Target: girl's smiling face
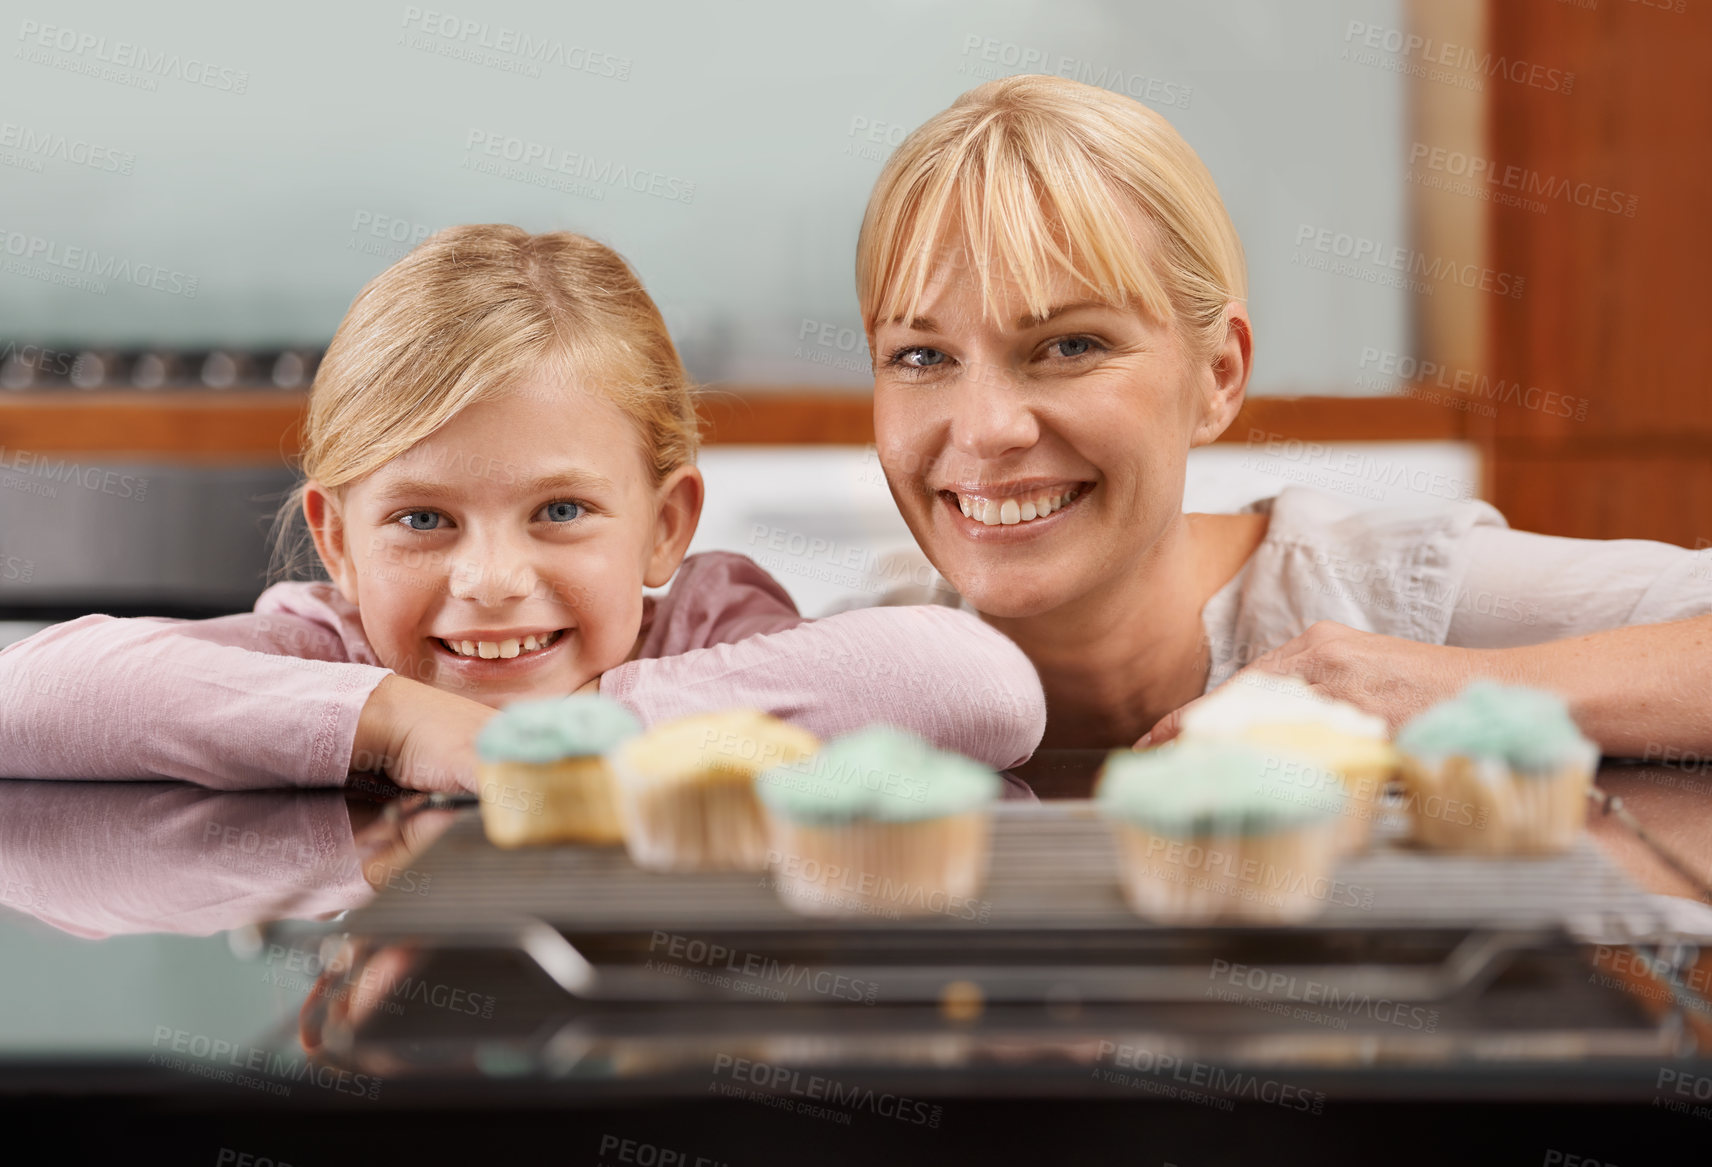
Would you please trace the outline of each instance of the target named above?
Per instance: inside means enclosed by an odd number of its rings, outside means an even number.
[[[334,494],[313,481],[305,495],[305,510],[319,553],[340,593],[358,608],[365,633],[382,664],[401,675],[499,707],[515,699],[567,695],[632,655],[643,616],[643,587],[666,584],[682,560],[699,517],[703,482],[694,466],[681,467],[654,484],[637,424],[606,397],[539,377],[498,397],[473,404],[406,453]]]

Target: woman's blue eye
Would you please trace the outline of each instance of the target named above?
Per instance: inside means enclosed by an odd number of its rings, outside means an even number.
[[[1062,357],[1073,358],[1081,356],[1092,350],[1093,342],[1088,337],[1069,337],[1053,342]]]
[[[947,356],[941,351],[922,346],[916,346],[900,350],[893,358],[894,362],[913,368],[928,368],[944,362]]]
[[[411,512],[401,517],[399,521],[410,529],[420,531],[428,531],[436,529],[439,524],[441,516],[435,512],[427,511]]]
[[[583,510],[580,504],[567,501],[560,501],[547,504],[543,511],[548,521],[556,523],[564,523],[572,521],[579,517]]]

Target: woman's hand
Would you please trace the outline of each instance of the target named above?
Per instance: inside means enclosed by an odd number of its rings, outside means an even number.
[[[351,772],[383,772],[401,787],[426,791],[475,792],[478,788],[475,736],[496,710],[477,701],[393,674],[380,681],[361,712],[351,762]]]
[[[1328,620],[1311,625],[1304,633],[1260,657],[1227,681],[1227,685],[1266,675],[1293,675],[1307,682],[1313,690],[1327,697],[1346,701],[1369,713],[1384,717],[1393,734],[1401,724],[1438,701],[1456,695],[1473,677],[1498,673],[1487,652],[1423,643],[1357,630]],[[1205,696],[1165,716],[1135,744],[1137,749],[1160,745],[1179,734],[1184,713]]]

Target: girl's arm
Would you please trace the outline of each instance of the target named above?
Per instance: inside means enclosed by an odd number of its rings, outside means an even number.
[[[738,706],[757,708],[807,728],[823,739],[879,722],[912,731],[943,749],[954,750],[1002,770],[1031,755],[1045,729],[1045,704],[1039,680],[1026,656],[1007,638],[969,614],[947,608],[926,606],[860,609],[731,642],[622,665],[602,675],[599,692],[631,706],[645,723]]]
[[[173,778],[221,789],[342,785],[351,771],[360,715],[388,669],[344,661],[338,635],[316,622],[289,615],[253,613],[203,622],[88,616],[55,626],[0,651],[0,777],[92,779]]]

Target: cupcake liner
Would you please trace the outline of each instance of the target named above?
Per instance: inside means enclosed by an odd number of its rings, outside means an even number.
[[[1137,914],[1163,924],[1199,924],[1225,920],[1267,923],[1302,922],[1324,909],[1344,830],[1341,819],[1329,819],[1284,830],[1255,834],[1215,834],[1181,838],[1124,822],[1113,823],[1120,856],[1120,877],[1126,900]]]
[[[1388,782],[1395,772],[1395,766],[1384,765],[1345,769],[1339,774],[1348,797],[1339,819],[1338,842],[1340,853],[1347,855],[1359,855],[1371,850],[1375,826],[1382,813],[1381,797]]]
[[[632,860],[643,869],[665,872],[685,872],[729,870],[760,871],[767,867],[767,831],[761,808],[754,794],[752,778],[748,774],[699,772],[688,776],[659,777],[639,772],[619,755],[612,760],[624,824],[623,839]]]
[[[604,758],[582,757],[544,763],[482,761],[478,767],[481,818],[487,838],[498,847],[513,847],[558,842],[616,844],[623,840],[623,829],[612,774]]]
[[[1546,774],[1516,773],[1501,760],[1454,755],[1442,758],[1404,757],[1403,775],[1414,840],[1428,848],[1474,854],[1553,854],[1570,848],[1585,823],[1587,794],[1598,755],[1591,745]]]
[[[776,892],[788,907],[804,915],[824,917],[868,915],[887,918],[938,913],[965,916],[963,909],[978,893],[985,877],[990,851],[990,814],[985,808],[928,820],[896,822],[862,820],[836,825],[797,824],[776,814],[768,814],[770,867]]]

